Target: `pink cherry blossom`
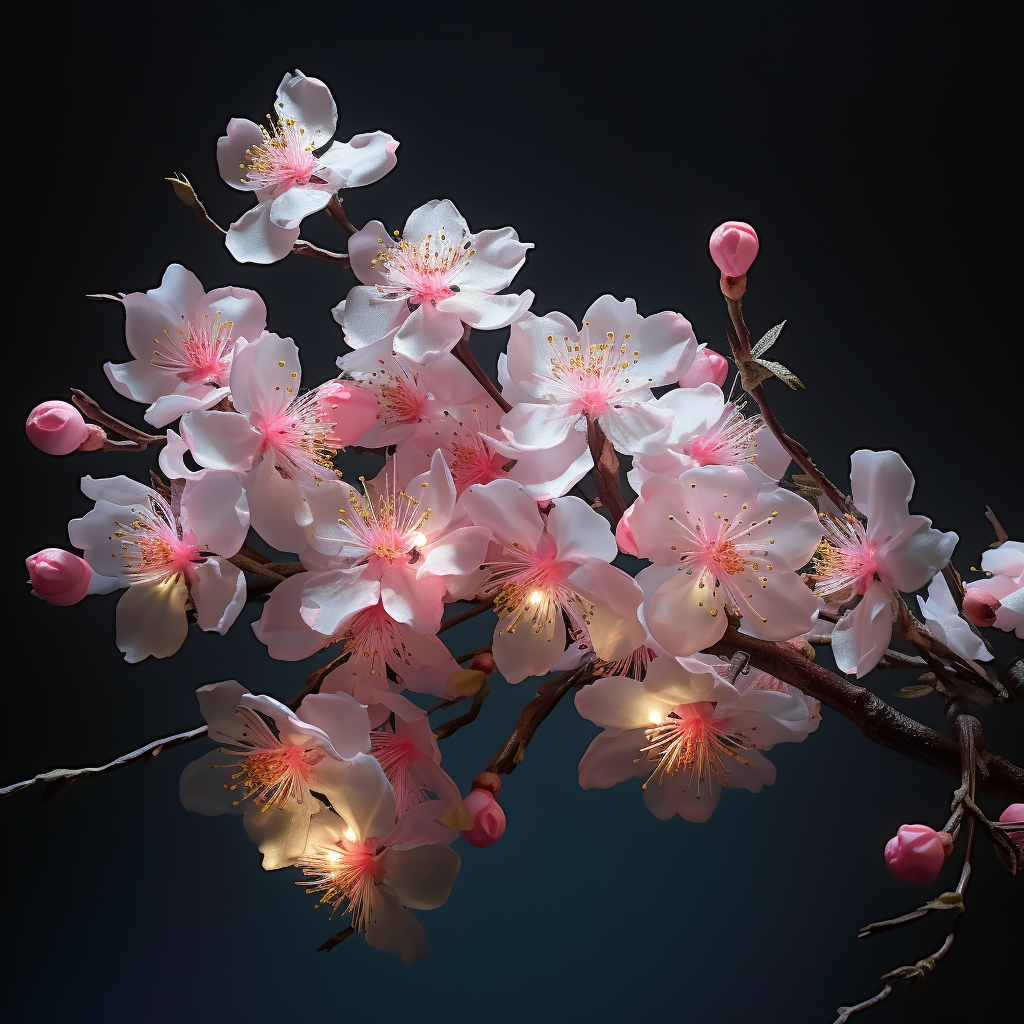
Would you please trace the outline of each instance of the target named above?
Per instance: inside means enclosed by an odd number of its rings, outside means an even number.
[[[243,543],[249,523],[247,503],[237,479],[229,474],[206,474],[165,495],[124,476],[96,480],[89,476],[82,478],[82,491],[97,504],[85,517],[69,522],[69,537],[96,573],[116,576],[124,592],[116,607],[117,645],[131,664],[151,656],[162,658],[176,653],[187,635],[186,600],[191,596],[200,628],[225,633],[240,613],[246,594],[244,574],[227,560]]]
[[[891,873],[902,881],[921,885],[928,884],[935,880],[945,860],[945,850],[939,833],[924,824],[904,824],[898,830],[897,835],[887,842],[884,853],[886,865]]]
[[[462,505],[473,522],[489,527],[496,540],[479,592],[493,596],[499,621],[494,634],[493,655],[499,671],[510,684],[549,671],[568,645],[563,615],[570,622],[570,644],[585,640],[599,657],[612,661],[634,650],[645,638],[635,613],[642,597],[629,575],[607,564],[618,554],[608,521],[577,497],[558,498],[546,514],[541,513],[536,501],[518,484],[510,480],[496,480],[485,485],[472,485],[463,497]]]
[[[395,167],[397,143],[389,134],[380,131],[354,136],[348,143],[330,142],[337,126],[337,107],[325,83],[297,71],[281,79],[268,128],[244,119],[232,119],[217,145],[218,166],[224,181],[234,188],[254,192],[258,205],[230,226],[226,239],[227,248],[239,262],[271,263],[286,257],[298,237],[302,218],[323,209],[339,189],[373,183]]]
[[[697,347],[689,322],[677,312],[662,312],[646,318],[639,316],[634,299],[620,301],[606,294],[595,301],[586,312],[581,330],[558,311],[541,318],[529,313],[512,325],[507,358],[498,370],[505,398],[514,408],[502,418],[501,428],[515,447],[525,450],[550,449],[561,445],[563,465],[551,469],[552,477],[560,473],[577,460],[585,473],[593,464],[588,447],[588,423],[595,420],[616,449],[630,455],[664,451],[674,414],[654,403],[652,388],[674,382],[691,364]]]
[[[1013,631],[1018,638],[1024,639],[1024,542],[1007,540],[997,548],[986,550],[982,556],[982,568],[989,578],[966,584],[967,595],[971,595],[974,590],[985,595],[980,603],[987,605],[995,613],[991,625],[1005,631]],[[965,608],[969,606],[965,594]]]
[[[441,906],[447,899],[460,867],[460,858],[445,845],[458,834],[432,821],[443,809],[443,801],[429,801],[409,810],[394,828],[382,833],[375,832],[377,816],[370,822],[365,814],[339,816],[326,810],[312,819],[306,849],[293,863],[302,868],[307,880],[298,882],[311,894],[320,894],[318,904],[349,914],[352,927],[373,947],[393,953],[407,963],[427,955],[430,943],[422,926],[408,908],[425,911]],[[388,804],[387,794],[382,789],[379,801],[382,808]]]
[[[775,767],[757,751],[780,742],[800,740],[807,734],[791,729],[791,721],[806,720],[806,707],[798,698],[782,693],[758,690],[738,691],[704,664],[687,659],[659,657],[649,664],[645,681],[622,677],[604,677],[579,690],[575,699],[578,712],[605,730],[592,742],[579,765],[579,778],[582,788],[606,788],[635,777],[644,778],[643,793],[649,810],[664,821],[677,814],[693,822],[706,822],[716,807],[721,788],[744,788],[754,792],[775,781]]]
[[[711,382],[692,389],[682,388],[667,392],[654,405],[673,413],[672,427],[661,452],[635,456],[628,478],[632,487],[639,493],[645,480],[655,474],[677,477],[687,470],[699,466],[717,465],[742,467],[759,487],[774,487],[785,473],[791,461],[790,455],[765,425],[760,415],[744,416],[739,403],[726,402],[720,388]]]
[[[266,328],[266,308],[260,296],[252,290],[228,286],[207,293],[194,273],[177,264],[171,264],[164,272],[160,287],[123,296],[126,341],[134,360],[121,364],[108,363],[103,367],[114,389],[124,396],[149,405],[144,418],[156,427],[163,427],[188,411],[211,408],[227,396],[233,348],[241,340],[256,341]]]
[[[937,571],[947,564],[958,539],[956,533],[933,530],[929,518],[909,515],[908,506],[915,482],[910,470],[896,452],[859,450],[851,458],[851,481],[853,502],[867,517],[867,526],[851,514],[842,519],[822,516],[825,538],[814,564],[815,593],[837,604],[859,597],[859,602],[844,614],[832,633],[832,650],[840,670],[861,677],[876,666],[887,648],[892,634],[892,618],[898,591],[911,592],[925,585]]]
[[[726,632],[728,607],[742,616],[741,630],[763,639],[785,640],[809,630],[817,615],[817,600],[795,571],[808,562],[822,535],[813,507],[791,492],[780,489],[760,490],[741,468],[724,466],[708,466],[687,471],[677,480],[655,475],[645,482],[630,521],[639,554],[656,562],[636,577],[645,594],[644,618],[652,636],[673,655],[691,655],[715,643]]]
[[[352,268],[361,283],[334,310],[335,319],[343,326],[346,343],[358,350],[388,337],[395,352],[425,364],[452,350],[462,336],[465,324],[480,330],[495,330],[516,321],[532,305],[533,292],[498,294],[508,287],[534,244],[521,242],[511,227],[472,234],[465,220],[450,200],[433,200],[412,212],[399,239],[393,239],[380,221],[372,221],[348,240]]]

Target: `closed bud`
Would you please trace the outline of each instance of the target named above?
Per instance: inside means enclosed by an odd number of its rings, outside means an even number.
[[[90,430],[79,410],[69,403],[57,399],[39,404],[31,411],[26,422],[26,434],[33,445],[48,454],[55,455],[66,455],[80,448],[90,437]]]
[[[496,665],[492,653],[488,651],[484,651],[474,657],[469,668],[473,670],[481,672],[488,676],[492,674],[496,671]]]
[[[712,383],[720,387],[724,384],[728,373],[728,361],[720,353],[703,346],[697,353],[690,367],[678,382],[679,388],[696,388],[705,383]]]
[[[758,238],[752,226],[744,222],[735,222],[730,221],[722,224],[714,230],[710,239],[709,248],[712,259],[725,277],[736,278],[745,275],[757,255],[759,246]]]
[[[947,851],[940,834],[928,826],[921,824],[904,824],[898,830],[897,835],[886,844],[884,854],[887,867],[895,877],[913,884],[929,884],[936,878],[944,862]]]
[[[25,559],[34,593],[49,603],[59,606],[68,606],[80,601],[88,594],[93,571],[83,559],[66,550],[57,548],[47,548]]]
[[[474,788],[464,802],[473,817],[473,827],[460,833],[474,846],[483,847],[491,845],[501,838],[505,830],[506,820],[503,810],[488,790],[480,788]]]
[[[1001,606],[1001,602],[987,591],[980,587],[971,586],[965,589],[962,610],[964,618],[976,626],[990,626],[994,624],[996,619],[996,613]]]

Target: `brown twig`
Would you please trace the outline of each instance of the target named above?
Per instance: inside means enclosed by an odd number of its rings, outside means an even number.
[[[731,655],[740,650],[747,652],[756,667],[796,687],[856,724],[866,736],[882,745],[954,777],[960,777],[960,759],[958,746],[949,738],[901,713],[865,688],[854,684],[817,664],[787,645],[768,642],[740,633],[730,626],[721,640],[705,653]],[[1008,802],[1024,800],[1024,769],[1002,757],[986,752],[980,756],[989,774],[979,782],[979,787],[988,794]]]
[[[536,697],[521,709],[516,725],[496,755],[492,758],[485,771],[500,775],[511,773],[524,758],[526,748],[537,729],[565,695],[572,689],[580,687],[593,680],[591,665],[586,665],[539,686]]]
[[[481,654],[490,652],[492,648],[492,644],[490,642],[474,650],[455,657],[454,659],[458,664],[472,659]]]
[[[436,726],[433,731],[437,740],[446,738],[476,719],[489,692],[489,687],[486,679],[474,696],[470,709],[462,715]]]
[[[491,609],[494,603],[494,598],[491,597],[477,603],[469,609],[443,622],[438,630],[438,634]]]
[[[326,208],[329,215],[350,235],[354,234],[359,230],[350,220],[344,210],[342,202],[336,193],[329,202]]]
[[[619,477],[619,461],[611,443],[604,434],[597,420],[588,417],[588,444],[594,463],[593,477],[601,503],[608,511],[612,518],[612,526],[616,526],[621,519],[626,507]]]
[[[317,951],[330,951],[355,932],[354,926],[349,925],[326,940],[322,945],[317,948]]]
[[[71,388],[72,402],[84,415],[108,431],[121,435],[125,440],[121,441],[106,439],[101,450],[107,451],[142,452],[151,447],[161,447],[167,443],[167,435],[153,435],[132,426],[108,413],[93,399],[80,390]]]
[[[999,544],[1005,543],[1009,539],[1009,535],[993,511],[990,506],[986,506],[985,516],[989,521],[992,526],[995,533],[996,539]]]
[[[197,194],[193,186],[184,175],[165,178],[171,184],[176,196],[186,205],[191,208],[202,225],[210,231],[220,237],[226,236],[227,231],[211,218]],[[292,252],[340,264],[347,268],[351,264],[348,255],[332,252],[300,238],[292,246]]]
[[[469,343],[471,332],[471,326],[467,324],[464,327],[463,335],[455,347],[454,354],[473,375],[496,403],[504,412],[508,412],[511,408],[479,363],[471,349]]]

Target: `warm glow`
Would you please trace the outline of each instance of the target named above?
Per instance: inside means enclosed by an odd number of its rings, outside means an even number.
[[[649,719],[652,724],[658,725],[663,722],[663,717],[660,713],[656,711],[652,711],[649,715]]]
[[[427,544],[427,537],[422,533],[416,533],[411,540],[411,547],[416,548],[421,548]]]
[[[347,840],[351,842],[355,842],[357,837],[354,830],[350,826],[346,831],[345,835]]]
[[[529,600],[534,605],[540,604],[544,599],[544,592],[536,588],[531,594]]]

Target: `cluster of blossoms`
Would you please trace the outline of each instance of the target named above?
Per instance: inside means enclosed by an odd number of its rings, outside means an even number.
[[[464,796],[447,772],[418,693],[453,701],[475,692],[494,669],[511,685],[556,670],[581,672],[575,707],[602,730],[581,757],[579,784],[600,789],[637,777],[652,814],[705,822],[726,787],[758,790],[776,777],[763,752],[777,743],[802,741],[821,721],[818,702],[767,673],[735,666],[707,653],[734,627],[748,638],[794,644],[829,633],[839,670],[861,678],[883,659],[905,594],[931,584],[920,624],[964,660],[984,659],[985,647],[959,613],[941,576],[958,538],[908,511],[914,477],[896,452],[862,450],[851,459],[852,510],[830,515],[784,484],[791,456],[763,421],[724,392],[727,361],[698,342],[687,319],[674,310],[642,315],[634,301],[601,294],[578,320],[561,312],[535,313],[533,292],[509,290],[531,247],[510,227],[473,232],[452,201],[443,198],[414,209],[400,233],[375,220],[350,235],[347,261],[358,282],[332,309],[347,348],[331,381],[304,385],[297,343],[267,330],[268,312],[256,292],[228,285],[208,292],[191,271],[172,263],[157,288],[122,296],[130,361],[105,367],[114,389],[145,407],[144,420],[162,431],[159,470],[147,484],[125,476],[81,481],[95,508],[68,526],[81,558],[52,548],[28,559],[35,592],[58,605],[120,588],[115,640],[129,662],[172,656],[186,640],[189,622],[225,634],[260,584],[274,583],[253,631],[273,659],[300,660],[328,647],[336,656],[317,688],[292,708],[231,681],[202,686],[197,697],[218,749],[189,765],[180,782],[184,806],[204,814],[239,813],[268,870],[298,867],[321,904],[345,911],[370,944],[411,960],[427,952],[425,932],[410,911],[436,908],[446,900],[460,865],[449,845],[461,834],[480,846],[499,837],[505,821],[486,783]],[[339,205],[339,189],[371,183],[395,167],[397,142],[381,131],[331,143],[338,112],[325,84],[297,72],[283,77],[269,127],[232,119],[216,150],[223,179],[258,202],[227,231],[227,248],[241,262],[273,263],[293,251],[304,216]],[[986,579],[967,588],[974,621],[1006,630],[1024,628],[1024,545],[1011,542],[985,556]],[[464,671],[439,636],[447,605],[468,601],[497,615],[489,654]],[[30,416],[29,433],[48,452],[103,447],[106,435],[63,403],[47,403]],[[749,225],[724,225],[712,249],[730,281],[744,275],[758,247]],[[635,497],[617,515],[580,486],[621,456]],[[470,330],[510,329],[494,387],[469,352]],[[339,455],[352,445],[381,455],[376,477],[344,480]],[[271,563],[259,541],[297,560]]]

